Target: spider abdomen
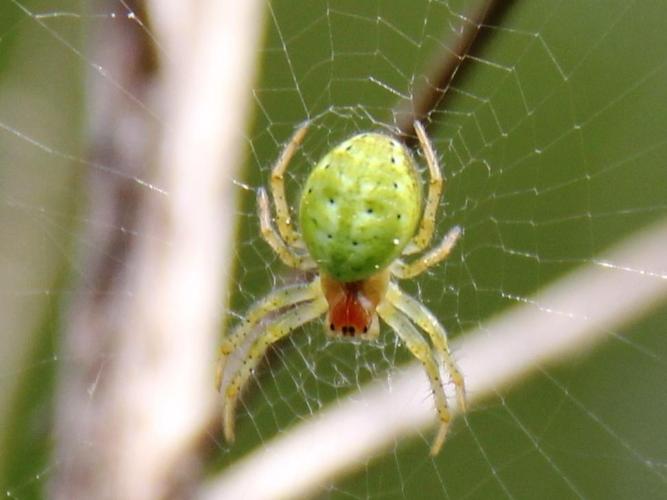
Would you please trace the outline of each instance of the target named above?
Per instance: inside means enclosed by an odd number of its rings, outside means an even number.
[[[310,254],[321,268],[342,283],[365,279],[387,266],[398,257],[414,234],[419,220],[421,208],[421,189],[413,159],[405,146],[389,136],[375,133],[363,133],[346,140],[326,154],[309,175],[302,193],[299,214],[303,238]]]

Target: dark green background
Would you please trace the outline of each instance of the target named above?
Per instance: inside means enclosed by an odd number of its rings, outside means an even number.
[[[528,297],[566,272],[591,261],[607,247],[667,214],[667,36],[664,31],[666,2],[524,0],[511,2],[504,15],[482,30],[483,42],[451,88],[445,104],[430,115],[429,134],[442,159],[448,183],[438,222],[439,236],[455,223],[464,226],[465,234],[448,263],[403,286],[430,307],[455,337],[516,302],[510,297]],[[667,496],[667,440],[665,436],[667,355],[664,307],[632,326],[611,332],[629,341],[616,339],[557,368],[548,368],[508,392],[484,403],[455,425],[442,453],[434,460],[427,456],[432,433],[397,445],[348,478],[322,488],[322,498],[656,498]],[[249,158],[243,181],[254,187],[267,182],[269,168],[297,123],[314,120],[308,138],[293,163],[288,188],[293,201],[310,164],[337,142],[362,129],[392,130],[398,95],[409,96],[421,84],[433,54],[451,44],[470,2],[310,1],[272,1],[265,47],[261,54],[260,79],[254,90],[255,115],[248,137]],[[375,346],[329,341],[316,323],[295,334],[272,353],[238,411],[236,444],[230,448],[216,440],[213,473],[315,411],[411,358],[388,331]],[[54,282],[34,356],[18,375],[20,382],[10,428],[4,430],[6,461],[0,481],[0,489],[20,499],[38,496],[55,464],[49,464],[48,404],[53,373],[68,360],[49,361],[57,350],[58,304],[67,300],[67,279]],[[250,303],[278,284],[295,279],[258,237],[253,192],[242,191],[241,230],[234,264],[241,291],[232,297],[231,309],[241,315]],[[0,78],[7,77],[20,37],[35,39],[35,51],[63,58],[61,69],[83,79],[81,63],[11,5],[0,5]],[[72,201],[84,199],[72,177],[50,188],[63,196],[59,204],[47,206],[47,214],[67,214]],[[53,27],[84,48],[86,21],[57,22]],[[75,273],[84,266],[60,248],[62,274]],[[25,1],[23,5],[52,11],[75,4]],[[68,131],[82,143],[79,120],[67,119]],[[79,82],[62,86],[62,95],[77,96]],[[44,75],[35,74],[31,88],[39,94]],[[12,174],[19,166],[0,165],[0,174]],[[74,225],[70,217],[62,216],[58,228]],[[74,111],[85,117],[84,105]]]
[[[444,162],[448,182],[439,234],[458,223],[466,232],[451,260],[406,288],[417,294],[441,318],[453,336],[478,325],[490,315],[515,303],[508,296],[527,297],[565,272],[589,261],[610,245],[665,214],[667,195],[666,141],[667,109],[667,40],[662,25],[667,7],[623,2],[513,2],[496,25],[483,29],[484,42],[462,78],[456,79],[445,106],[432,113],[429,133]],[[666,473],[667,443],[661,423],[666,415],[664,311],[630,328],[612,332],[630,338],[631,345],[616,340],[557,369],[547,369],[507,394],[486,403],[457,424],[442,453],[435,461],[426,456],[431,435],[397,446],[347,480],[322,489],[321,496],[389,498],[577,498],[652,498],[667,494]],[[433,53],[454,39],[447,27],[461,24],[445,5],[423,2],[274,2],[257,100],[262,104],[251,134],[252,153],[247,181],[252,185],[265,184],[270,165],[297,122],[310,118],[315,121],[301,156],[293,162],[292,196],[295,200],[306,170],[325,150],[359,129],[391,129],[398,96],[373,82],[378,80],[401,95],[409,95],[420,82]],[[272,354],[255,391],[249,391],[237,422],[238,440],[234,448],[220,449],[225,464],[319,408],[409,357],[386,331],[378,347],[327,342],[318,323],[295,335]],[[238,313],[272,285],[276,273],[292,278],[255,234],[253,196],[249,192],[243,211],[249,219],[242,233],[238,279],[245,291],[232,304]],[[452,12],[464,12],[466,3],[451,2]],[[263,267],[267,259],[273,263],[269,275]]]

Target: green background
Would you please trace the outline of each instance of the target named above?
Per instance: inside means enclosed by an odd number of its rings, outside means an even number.
[[[456,223],[466,232],[452,257],[443,266],[403,286],[433,310],[454,337],[481,325],[484,320],[599,255],[604,249],[667,214],[667,36],[664,31],[667,4],[660,2],[516,0],[482,32],[483,40],[451,87],[446,102],[430,115],[428,132],[443,162],[448,184],[438,223],[439,236]],[[546,368],[507,393],[486,401],[456,423],[442,453],[435,460],[427,457],[431,433],[398,444],[348,478],[322,488],[322,498],[657,498],[667,495],[666,370],[665,307],[620,331],[602,347],[556,368]],[[243,181],[254,187],[266,183],[272,162],[296,125],[306,119],[314,120],[307,140],[291,166],[288,190],[293,201],[310,166],[335,143],[360,130],[392,130],[396,104],[422,84],[432,55],[451,45],[469,2],[310,1],[271,1],[259,80],[254,91],[255,114],[248,135],[248,160]],[[5,343],[15,365],[0,368],[3,390],[12,390],[0,418],[0,491],[17,498],[38,498],[56,467],[49,459],[53,375],[68,361],[57,358],[61,311],[70,296],[70,281],[84,266],[72,248],[82,244],[77,228],[85,218],[85,197],[77,181],[86,168],[44,151],[0,129],[0,262],[16,280],[0,284],[0,290],[14,313],[37,318],[19,340]],[[320,408],[411,358],[387,331],[375,345],[330,341],[316,323],[295,334],[272,353],[238,411],[236,444],[231,448],[215,440],[211,474]],[[85,143],[84,62],[11,3],[0,4],[0,84],[6,97],[21,86],[20,98],[0,98],[0,122],[58,150],[82,157]],[[235,266],[240,292],[232,296],[231,309],[238,314],[274,286],[294,279],[258,236],[253,192],[243,192]],[[86,47],[86,19],[61,19],[49,25],[83,51]],[[80,11],[80,3],[23,1],[21,5],[39,11]],[[22,279],[38,262],[44,262],[38,278]]]

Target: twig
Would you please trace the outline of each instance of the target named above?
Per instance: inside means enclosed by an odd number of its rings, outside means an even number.
[[[465,334],[452,345],[466,381],[469,404],[474,404],[486,398],[508,390],[512,384],[548,366],[585,351],[616,334],[623,326],[637,319],[667,298],[667,263],[664,257],[667,246],[667,221],[633,236],[600,258],[566,276],[539,293],[525,304],[515,307],[472,332]],[[430,392],[420,365],[412,364],[388,381],[373,383],[309,419],[284,435],[262,444],[261,448],[226,470],[207,485],[199,496],[201,500],[251,498],[257,500],[301,497],[313,493],[336,477],[361,466],[375,455],[393,445],[397,439],[412,435],[435,423],[433,404],[422,396]]]
[[[147,3],[161,47],[157,52],[162,61],[161,86],[153,91],[160,99],[163,124],[158,146],[155,182],[162,191],[141,188],[136,222],[137,236],[123,254],[122,267],[117,267],[118,254],[105,246],[96,247],[115,269],[102,297],[91,293],[84,282],[81,299],[73,311],[65,359],[71,360],[62,382],[58,421],[58,472],[52,493],[59,498],[102,498],[151,499],[186,495],[201,473],[194,449],[211,417],[215,398],[211,375],[221,312],[226,301],[223,278],[228,277],[235,231],[236,191],[232,181],[241,162],[244,131],[262,22],[263,4],[259,1],[209,0],[182,4],[153,0]],[[104,340],[85,350],[81,347],[86,338]]]
[[[396,117],[399,134],[405,137],[405,142],[409,145],[414,146],[414,135],[413,124],[415,120],[422,121],[435,109],[443,106],[448,91],[456,77],[461,77],[467,68],[466,61],[470,61],[465,57],[474,51],[479,51],[487,37],[481,36],[482,26],[498,22],[502,15],[512,4],[514,0],[479,0],[462,16],[465,20],[461,23],[461,31],[454,40],[453,46],[449,47],[449,42],[443,36],[443,48],[435,53],[427,67],[424,79],[415,90],[412,99],[408,101],[399,102],[394,112]]]

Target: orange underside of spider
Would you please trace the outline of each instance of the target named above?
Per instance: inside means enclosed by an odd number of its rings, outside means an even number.
[[[353,336],[367,333],[373,319],[376,313],[376,309],[380,301],[386,292],[389,276],[385,270],[364,280],[349,282],[340,282],[327,275],[322,274],[322,288],[329,306],[328,321],[330,330],[345,336]]]

